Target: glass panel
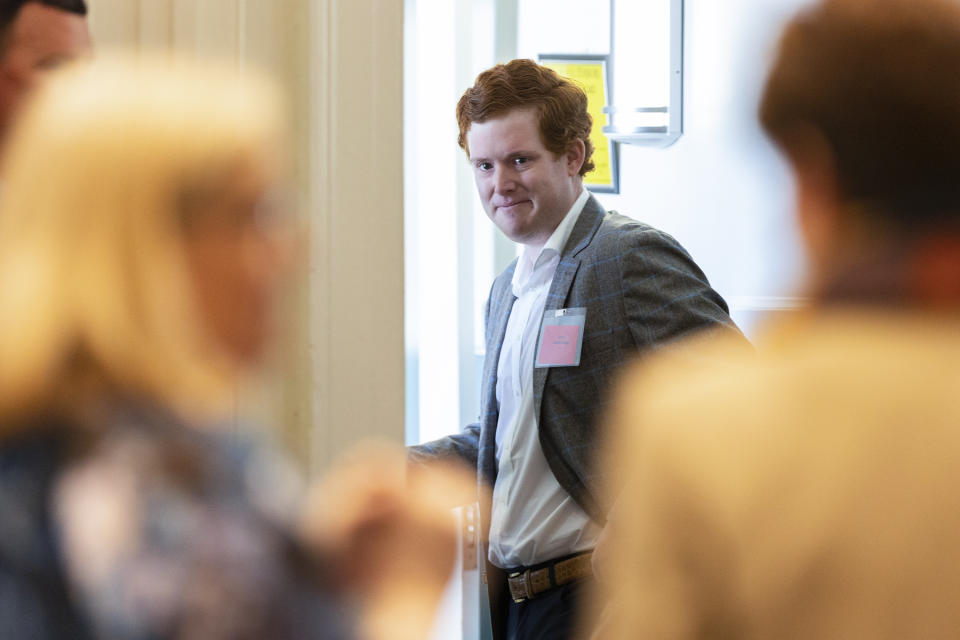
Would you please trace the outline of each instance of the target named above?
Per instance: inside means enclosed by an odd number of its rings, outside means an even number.
[[[518,34],[518,57],[536,60],[539,54],[608,54],[610,50],[610,0],[520,0],[518,6],[518,17],[520,28]]]
[[[670,0],[615,0],[614,45],[614,91],[613,104],[619,109],[630,109],[640,107],[658,107],[669,106],[670,99]]]

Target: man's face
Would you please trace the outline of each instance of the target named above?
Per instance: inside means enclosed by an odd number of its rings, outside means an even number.
[[[537,115],[533,109],[515,109],[499,117],[472,123],[467,133],[467,142],[479,195],[486,213],[498,228],[514,242],[534,246],[544,245],[579,195],[582,188],[579,172],[584,156],[582,144],[573,146],[567,153],[557,156],[545,148],[540,138]]]
[[[7,34],[6,45],[0,56],[0,142],[6,138],[11,122],[22,100],[36,82],[42,72],[90,51],[91,43],[85,17],[35,2],[28,2],[23,6]]]

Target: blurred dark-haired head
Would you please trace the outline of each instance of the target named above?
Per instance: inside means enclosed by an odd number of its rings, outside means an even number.
[[[822,302],[866,302],[955,308],[960,304],[960,76],[960,4],[954,0],[821,0],[795,17],[784,30],[758,113],[765,130],[790,160],[796,181],[797,219],[808,258],[807,293]]]
[[[760,118],[765,130],[795,164],[816,147],[828,152],[834,170],[839,199],[904,232],[960,220],[960,12],[960,4],[952,0],[823,0],[796,17],[786,28],[760,105]]]
[[[0,34],[4,34],[16,18],[23,6],[32,2],[81,16],[86,16],[88,9],[84,0],[0,0]]]
[[[45,71],[84,54],[90,49],[90,39],[86,21],[87,7],[84,0],[0,0],[0,145],[4,140],[22,101]]]

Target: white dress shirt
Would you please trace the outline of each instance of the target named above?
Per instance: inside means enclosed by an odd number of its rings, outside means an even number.
[[[516,267],[512,281],[513,292],[516,297],[508,322],[498,364],[496,392],[499,408],[496,442],[496,453],[499,465],[493,496],[489,549],[489,559],[494,565],[504,568],[527,566],[593,548],[601,529],[560,485],[550,469],[540,444],[538,433],[538,416],[534,415],[533,381],[534,359],[547,296],[564,246],[589,197],[588,191],[584,190],[541,250],[525,247]]]

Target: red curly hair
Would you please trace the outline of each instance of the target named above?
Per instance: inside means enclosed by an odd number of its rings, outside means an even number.
[[[504,64],[499,64],[481,73],[477,78],[474,85],[465,92],[458,102],[456,111],[459,128],[458,144],[469,154],[467,134],[472,124],[501,116],[514,109],[533,108],[538,116],[540,137],[545,147],[556,155],[564,154],[577,139],[583,140],[585,148],[584,161],[579,173],[581,177],[595,168],[592,158],[594,147],[590,139],[592,119],[587,109],[587,96],[580,87],[548,68],[529,60],[520,59]]]

